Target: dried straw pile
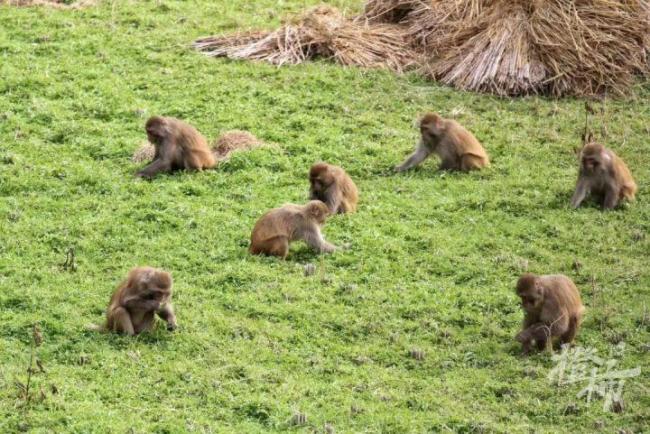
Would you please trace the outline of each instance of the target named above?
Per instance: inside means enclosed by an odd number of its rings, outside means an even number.
[[[213,150],[215,154],[217,161],[220,162],[227,160],[234,151],[245,151],[254,149],[263,145],[263,142],[249,132],[240,130],[230,130],[221,134],[213,145]]]
[[[615,1],[611,0],[460,0],[446,1],[436,0],[414,8],[406,19],[414,38],[422,43],[430,57],[426,70],[431,77],[461,89],[490,92],[500,95],[518,95],[538,93],[556,96],[571,95],[624,94],[633,83],[635,74],[647,71],[647,65],[644,39],[650,29],[643,3],[638,0]]]
[[[277,65],[301,63],[309,59],[322,58],[333,60],[342,65],[351,65],[369,68],[384,67],[399,72],[418,65],[415,52],[404,48],[409,45],[403,26],[388,24],[371,25],[364,23],[356,23],[345,18],[337,9],[327,6],[320,6],[309,10],[298,19],[290,22],[273,32],[252,32],[222,37],[210,37],[197,40],[193,45],[197,49],[210,56],[224,56],[235,59],[263,60]]]
[[[586,96],[606,93],[625,94],[633,83],[636,75],[649,73],[648,54],[650,47],[650,0],[367,0],[362,15],[348,20],[332,7],[319,7],[311,10],[296,22],[287,24],[272,33],[258,33],[203,39],[196,42],[195,47],[209,55],[264,60],[276,64],[299,63],[314,57],[331,58],[342,64],[366,67],[384,67],[399,72],[418,66],[420,72],[434,79],[461,89],[507,95],[543,94],[557,96],[571,95]]]

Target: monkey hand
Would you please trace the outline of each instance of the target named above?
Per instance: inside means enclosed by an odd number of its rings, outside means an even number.
[[[136,173],[135,177],[138,178],[149,180],[153,179],[150,176],[144,172],[141,171]]]

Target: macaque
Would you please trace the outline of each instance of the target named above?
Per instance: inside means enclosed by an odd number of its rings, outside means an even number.
[[[151,163],[138,172],[136,176],[150,179],[160,172],[170,172],[183,169],[200,171],[214,167],[216,162],[213,152],[209,147],[204,137],[192,126],[178,119],[167,117],[154,116],[147,121],[145,127],[149,141],[154,145],[155,149],[154,159]]]
[[[445,119],[436,114],[428,113],[423,116],[419,123],[421,138],[414,153],[407,158],[401,165],[394,167],[397,172],[405,171],[421,163],[432,153],[436,153],[441,159],[440,170],[459,170],[464,172],[489,166],[489,159],[485,150],[475,136],[454,120]]]
[[[591,194],[595,197],[599,205],[604,209],[614,209],[624,198],[630,201],[634,200],[637,186],[626,164],[614,152],[595,142],[589,135],[585,141],[586,143],[582,149],[581,154],[579,176],[571,202],[572,208],[578,208],[587,196]]]
[[[550,339],[559,338],[562,344],[573,342],[581,323],[584,310],[578,290],[572,280],[563,275],[544,275],[524,274],[519,279],[516,286],[517,295],[521,298],[522,308],[525,314],[522,330],[515,338],[523,345],[523,354],[529,354],[534,341],[538,350],[543,350]]]
[[[358,191],[355,184],[346,172],[340,167],[324,163],[316,163],[311,168],[309,173],[310,185],[310,200],[319,200],[325,203],[332,214],[349,212],[352,213],[356,211],[358,199]]]
[[[125,281],[121,283],[112,296],[106,314],[106,322],[104,326],[91,326],[95,330],[123,333],[132,336],[152,329],[155,322],[155,313],[166,322],[168,331],[175,330],[177,326],[176,319],[171,301],[172,293],[172,278],[168,272],[149,267],[136,267],[130,271]]]
[[[324,240],[320,228],[325,222],[330,213],[326,204],[314,199],[303,206],[292,204],[287,204],[281,207],[270,210],[258,220],[252,232],[249,253],[254,254],[264,254],[272,256],[278,256],[284,259],[288,254],[290,241],[303,240],[313,249],[320,253],[330,253],[336,250],[335,246]]]

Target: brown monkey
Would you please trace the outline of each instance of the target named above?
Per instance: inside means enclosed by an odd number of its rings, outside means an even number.
[[[152,179],[158,172],[170,172],[183,169],[190,170],[200,170],[212,168],[216,163],[214,154],[210,149],[204,137],[192,126],[187,123],[175,118],[154,116],[147,121],[145,127],[149,141],[154,145],[155,149],[154,159],[150,164],[138,172],[136,176]]]
[[[287,204],[281,207],[270,210],[258,220],[252,232],[249,253],[254,254],[263,254],[277,256],[284,258],[288,255],[290,242],[303,239],[312,249],[322,253],[330,253],[335,251],[336,247],[324,240],[320,228],[325,222],[330,213],[326,204],[315,199],[303,206],[292,204]]]
[[[615,208],[623,199],[634,200],[637,186],[628,168],[622,159],[617,156],[614,152],[593,141],[593,137],[589,136],[585,139],[586,143],[582,149],[581,154],[579,176],[571,202],[572,208],[577,208],[589,194],[593,194],[601,207],[605,209]]]
[[[487,153],[474,135],[454,120],[445,119],[436,114],[428,113],[423,116],[419,123],[421,138],[414,153],[407,158],[403,163],[394,169],[398,172],[405,171],[421,163],[432,153],[436,153],[441,159],[440,170],[454,170],[467,171],[489,166],[489,159]]]
[[[93,330],[104,331],[111,331],[126,334],[132,336],[151,329],[154,324],[154,313],[166,321],[168,330],[173,330],[177,327],[175,314],[171,303],[172,291],[172,276],[167,272],[150,267],[136,267],[131,270],[126,279],[118,287],[112,296],[106,314],[106,322],[104,326],[92,326]]]
[[[548,340],[558,336],[562,344],[571,343],[574,339],[580,326],[584,310],[578,290],[572,280],[563,275],[549,275],[537,276],[533,274],[524,274],[519,278],[516,288],[517,295],[521,298],[522,308],[525,312],[525,316],[521,332],[515,338],[522,343],[524,355],[530,351],[533,340],[539,350],[544,349]]]
[[[310,185],[310,200],[319,200],[325,203],[332,214],[349,212],[351,213],[356,211],[358,199],[358,191],[356,186],[345,170],[340,167],[322,162],[314,164],[311,168],[309,173]]]

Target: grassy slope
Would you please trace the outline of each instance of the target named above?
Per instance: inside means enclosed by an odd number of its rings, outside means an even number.
[[[274,27],[286,13],[299,11],[314,1],[219,2],[150,1],[104,2],[100,7],[74,12],[0,7],[0,433],[23,429],[85,432],[278,431],[291,428],[289,420],[296,410],[307,414],[307,429],[330,423],[338,432],[473,431],[543,432],[642,429],[650,417],[648,391],[650,205],[648,201],[650,154],[648,89],[632,101],[607,101],[607,142],[628,161],[641,189],[635,205],[605,214],[592,207],[573,212],[566,207],[576,176],[575,147],[582,125],[581,101],[533,99],[506,100],[458,92],[407,76],[342,68],[320,63],[288,68],[205,58],[186,48],[195,37],[245,27]],[[600,402],[588,405],[574,396],[580,387],[558,389],[545,378],[553,364],[547,353],[522,360],[512,338],[522,320],[512,286],[525,267],[534,272],[565,272],[577,281],[589,310],[579,342],[606,354],[616,341],[628,343],[621,367],[642,366],[643,374],[625,386],[626,411],[619,415],[602,412]],[[265,210],[283,203],[305,201],[307,166],[321,158],[347,168],[363,194],[358,214],[333,218],[324,229],[328,239],[351,249],[319,258],[297,244],[286,262],[246,255],[250,227]],[[227,128],[247,129],[280,147],[237,156],[217,171],[161,177],[151,183],[134,181],[130,155],[144,138],[142,123],[153,113],[186,118],[211,138]],[[134,339],[85,332],[85,323],[99,322],[110,293],[129,268],[140,263],[167,268],[175,275],[175,298],[181,329],[173,335],[162,330]],[[447,115],[454,112],[485,144],[493,159],[492,169],[467,175],[437,173],[435,160],[406,175],[393,176],[389,169],[411,150],[415,139],[414,116],[431,108]],[[47,371],[34,379],[48,396],[27,411],[20,409],[14,379],[25,379],[31,323],[40,322],[46,339],[39,352]],[[70,246],[77,252],[79,270],[71,274],[60,267]],[[303,264],[316,263],[317,276],[303,277]],[[413,347],[427,353],[421,363],[407,356]],[[340,0],[336,6],[352,8],[360,2]],[[565,408],[575,403],[578,409],[565,415]]]

